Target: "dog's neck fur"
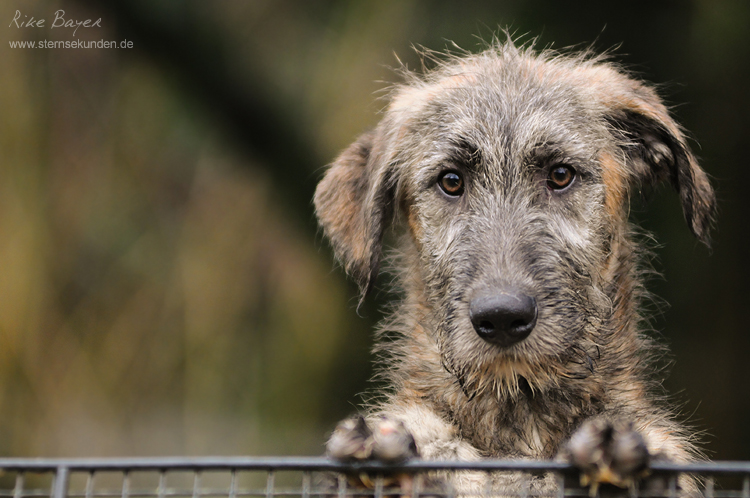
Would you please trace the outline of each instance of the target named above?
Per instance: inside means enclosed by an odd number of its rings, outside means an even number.
[[[601,324],[585,333],[580,344],[571,345],[571,354],[549,359],[545,375],[549,382],[531,386],[525,378],[516,375],[512,365],[507,369],[515,378],[505,382],[514,389],[483,389],[474,391],[445,367],[436,340],[420,319],[431,312],[425,302],[405,300],[396,316],[405,317],[401,322],[385,323],[382,335],[397,334],[397,338],[379,349],[389,367],[381,372],[381,376],[393,386],[396,402],[426,404],[440,416],[457,428],[462,438],[469,442],[487,457],[514,457],[553,458],[560,446],[585,418],[616,412],[620,416],[635,416],[648,398],[643,392],[649,387],[645,373],[648,353],[654,348],[638,332],[638,322],[634,320],[641,290],[638,281],[637,258],[628,237],[623,235],[613,247],[607,271],[603,276],[613,306],[611,314]],[[406,296],[419,296],[420,292],[409,292],[409,286],[422,286],[418,273],[417,255],[407,255],[413,264],[404,266],[411,269],[400,276]],[[613,358],[607,355],[608,351],[617,351]],[[417,356],[420,361],[402,361]]]

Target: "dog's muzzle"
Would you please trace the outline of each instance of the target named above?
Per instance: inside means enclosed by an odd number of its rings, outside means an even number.
[[[507,347],[523,340],[530,334],[536,324],[538,311],[537,304],[535,298],[514,290],[495,290],[491,292],[483,292],[474,297],[470,304],[470,318],[474,328],[478,335],[487,342],[503,347]]]

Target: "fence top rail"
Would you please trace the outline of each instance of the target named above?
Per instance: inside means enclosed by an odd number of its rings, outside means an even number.
[[[575,472],[574,468],[567,463],[545,460],[499,460],[491,459],[476,461],[441,461],[413,460],[397,464],[385,464],[378,462],[342,463],[323,457],[130,457],[126,458],[0,458],[0,469],[15,471],[40,472],[56,472],[62,469],[73,472],[86,471],[90,472],[113,471],[125,472],[142,471],[248,471],[252,470],[267,471],[277,470],[296,471],[369,471],[373,472],[446,470],[451,471],[473,470],[478,471]],[[750,474],[750,461],[715,461],[684,464],[658,462],[651,465],[652,472],[682,472],[700,474]]]

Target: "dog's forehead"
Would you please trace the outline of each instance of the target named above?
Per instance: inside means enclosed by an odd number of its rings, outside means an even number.
[[[606,127],[598,105],[586,83],[587,78],[567,70],[562,65],[528,57],[520,57],[508,60],[497,57],[482,57],[458,62],[425,79],[400,88],[393,98],[388,112],[400,127],[423,137],[430,136],[437,139],[432,141],[436,146],[456,141],[457,137],[489,152],[494,148],[513,155],[526,154],[542,143],[554,143],[580,149],[588,146],[596,148]]]

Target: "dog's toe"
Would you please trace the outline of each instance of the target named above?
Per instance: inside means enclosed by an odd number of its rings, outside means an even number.
[[[399,420],[382,416],[373,423],[373,445],[372,454],[375,459],[386,462],[398,462],[419,456],[414,438],[403,423]]]
[[[360,460],[368,459],[372,454],[374,440],[373,435],[364,417],[359,415],[340,421],[327,442],[327,452],[328,456],[334,459],[343,461]]]

